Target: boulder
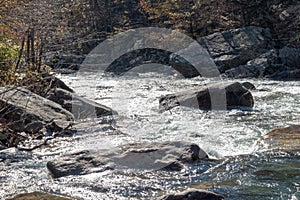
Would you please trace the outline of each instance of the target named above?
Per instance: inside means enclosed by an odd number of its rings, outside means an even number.
[[[42,97],[23,88],[17,87],[2,87],[0,90],[0,113],[3,119],[9,128],[15,131],[24,131],[28,133],[37,132],[41,130],[44,127],[50,128],[53,131],[59,131],[68,127],[69,127],[71,122],[74,118],[73,114],[68,111],[64,109],[58,104]]]
[[[300,76],[300,72],[299,68],[300,64],[300,48],[295,48],[286,46],[281,49],[277,50],[273,49],[267,52],[262,54],[256,58],[247,62],[245,65],[241,65],[235,68],[229,69],[224,72],[225,77],[234,78],[246,78],[253,77],[258,78],[265,77],[278,80],[299,80]]]
[[[69,91],[69,92],[73,92],[73,90],[69,87],[62,81],[53,75],[52,75],[47,72],[44,73],[42,73],[41,76],[36,77],[38,78],[33,78],[34,80],[34,84],[30,83],[32,82],[28,83],[27,81],[23,82],[23,85],[19,85],[22,87],[29,90],[30,91],[35,93],[44,97],[50,89],[59,88]],[[32,80],[32,78],[29,78],[29,80]]]
[[[207,50],[209,54],[214,61],[218,68],[221,74],[225,72],[225,71],[239,66],[244,65],[249,61],[255,58],[273,48],[270,31],[260,27],[251,26],[242,28],[219,32],[203,37],[202,37],[197,40],[203,48]],[[188,76],[185,77],[194,77],[200,75],[198,71],[186,60],[179,56],[172,54],[170,57],[170,65],[174,68],[179,71],[184,71]],[[245,66],[240,69],[234,74],[238,74],[243,71],[248,71],[249,66]],[[261,65],[264,60],[257,60],[256,62]],[[253,72],[250,71],[251,77]],[[247,74],[243,75],[247,77]],[[243,68],[248,68],[245,70]]]
[[[185,142],[160,142],[162,143],[134,144],[130,144],[107,150],[87,150],[65,155],[62,157],[47,163],[47,167],[51,174],[55,178],[71,175],[78,175],[87,174],[95,172],[101,172],[106,170],[119,169],[156,170],[162,169],[165,170],[181,170],[185,163],[186,164],[191,163],[207,157],[207,155],[198,145]]]
[[[253,59],[273,48],[273,45],[269,29],[254,26],[245,27],[216,33],[198,39],[198,42],[205,48],[206,48],[212,58],[213,58],[221,73],[223,73],[227,70],[233,68],[243,65],[248,61]]]
[[[42,75],[43,80],[47,85],[49,89],[53,89],[58,88],[66,90],[70,92],[74,92],[73,89],[72,89],[69,87],[62,81],[56,77],[48,73],[46,73]]]
[[[31,192],[33,193],[29,193],[19,194],[12,198],[6,199],[9,200],[44,200],[71,200],[76,198],[62,197],[64,196],[50,194],[39,192]]]
[[[200,75],[204,77],[214,77],[215,74],[214,73],[210,73],[209,70],[215,70],[210,66],[214,66],[213,62],[212,60],[212,65],[210,62],[209,64],[210,60],[209,58],[204,59],[203,57],[202,62],[208,62],[204,64],[202,63],[197,63],[202,67],[201,69],[207,74],[200,74],[201,72],[199,71],[190,63],[184,58],[181,56],[175,54],[171,54],[170,57],[169,65],[171,65],[173,69],[174,69],[177,71],[186,78],[190,78],[195,77]],[[200,59],[204,55],[200,55],[202,56],[198,58]],[[213,69],[208,69],[211,68]]]
[[[233,83],[224,83],[210,84],[206,86],[201,86],[197,88],[190,91],[180,93],[172,94],[167,95],[160,98],[159,100],[160,110],[169,110],[177,106],[181,106],[192,107],[206,110],[211,108],[212,103],[211,102],[211,97],[210,90],[217,94],[225,92],[226,96],[226,105],[228,109],[239,107],[254,107],[254,100],[251,92],[240,83],[238,82]]]
[[[269,75],[270,75],[281,70],[283,70],[284,65],[280,63],[280,61],[277,55],[277,50],[273,49],[269,51],[265,53],[264,53],[256,58],[247,62],[245,65],[241,65],[235,68],[230,69],[225,71],[225,76],[231,78],[246,78],[253,77],[257,78],[262,77]]]
[[[286,46],[279,50],[279,57],[282,63],[289,68],[299,68],[300,64],[300,48],[290,47]]]
[[[247,27],[220,32],[209,35],[198,39],[198,43],[202,46],[205,52],[191,51],[189,56],[195,61],[201,60],[201,66],[205,67],[202,76],[210,76],[211,74],[216,75],[214,70],[210,69],[213,64],[212,58],[222,74],[228,69],[234,68],[238,66],[246,64],[246,62],[273,48],[270,30],[259,27],[250,26]],[[176,52],[170,52],[165,50],[149,48],[144,49],[140,49],[132,51],[121,56],[108,66],[105,71],[115,74],[121,75],[137,66],[148,63],[157,63],[165,65],[170,65],[182,75],[188,78],[199,76],[201,73],[184,58],[176,54]],[[212,59],[207,58],[205,57],[211,57]]]
[[[261,138],[259,139],[257,143],[260,148],[268,150],[273,150],[294,151],[299,151],[300,149],[300,125],[293,125],[293,126],[282,128],[278,128],[273,130],[265,135]]]
[[[270,76],[267,77],[275,80],[286,80],[290,81],[295,80],[300,80],[300,69],[295,69],[297,70],[289,70],[276,73]]]
[[[192,189],[176,194],[172,194],[161,197],[160,200],[223,200],[224,198],[224,197],[215,193],[209,191],[196,189]]]
[[[263,77],[263,75],[262,75],[264,71],[265,65],[264,61],[260,60],[255,60],[253,64],[249,65],[249,64],[239,66],[235,68],[227,70],[225,72],[226,77],[231,78],[254,78]]]
[[[169,57],[171,53],[171,52],[164,50],[160,49],[148,48],[142,48],[144,49],[139,49],[131,51],[127,53],[126,53],[115,60],[105,69],[105,72],[113,73],[118,75],[122,75],[129,71],[135,67],[145,64],[150,63],[156,63],[164,65],[167,65],[169,62]]]
[[[58,88],[54,89],[52,89],[46,96],[46,98],[59,104],[65,109],[73,113],[75,119],[81,119],[99,117],[111,115],[116,114],[113,110],[105,106],[84,98],[77,95],[66,90]]]

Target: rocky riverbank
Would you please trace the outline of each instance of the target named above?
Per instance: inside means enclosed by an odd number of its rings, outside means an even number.
[[[59,136],[71,135],[77,132],[73,122],[89,118],[99,118],[112,115],[118,116],[117,112],[108,107],[89,100],[74,93],[72,89],[56,78],[50,76],[45,79],[52,79],[57,84],[50,84],[47,91],[38,94],[25,87],[6,87],[0,88],[1,122],[0,140],[2,149],[15,147],[21,150],[31,151],[44,145],[50,140]],[[106,151],[100,150],[85,150],[63,155],[47,162],[47,168],[54,179],[58,179],[70,176],[81,176],[109,171],[124,171],[128,170],[151,171],[166,171],[170,172],[177,171],[187,171],[203,162],[208,162],[201,167],[206,168],[208,175],[212,171],[222,171],[223,165],[234,163],[236,159],[243,159],[252,161],[253,157],[241,156],[226,158],[225,164],[212,161],[208,153],[196,144],[179,141],[174,142],[136,143],[122,145]],[[198,40],[204,44],[221,72],[227,77],[268,77],[273,79],[285,77],[290,80],[297,79],[298,75],[297,53],[293,57],[291,52],[297,52],[297,49],[287,47],[277,50],[272,45],[270,34],[267,29],[252,26],[214,34]],[[247,108],[251,111],[255,97],[250,90],[256,87],[248,82],[233,82],[224,84],[209,84],[205,86],[200,84],[190,90],[186,88],[181,93],[169,94],[163,96],[157,100],[161,109],[166,111],[181,106],[206,110],[212,109],[214,103],[219,107],[218,100],[223,92],[225,101],[223,109],[240,109]],[[262,157],[266,156],[275,157],[282,153],[298,152],[298,126],[274,130],[267,134],[257,141],[257,148],[261,150]],[[203,190],[189,190],[175,195],[167,195],[160,199],[208,198],[223,199],[223,196]],[[168,54],[171,66],[181,71],[191,71],[192,66],[182,58]],[[271,174],[269,171],[257,170],[250,170],[252,174],[257,175]],[[225,184],[233,185],[238,183],[216,183],[212,180],[206,187]],[[31,145],[30,140],[41,140],[37,145]],[[36,198],[47,194],[35,193]],[[53,196],[52,198],[65,198]],[[170,193],[166,190],[163,194]],[[132,62],[126,58],[126,62]],[[188,74],[184,77],[188,77],[192,74]],[[215,99],[213,93],[217,95]]]
[[[281,80],[299,80],[299,68],[300,52],[299,48],[291,44],[287,44],[279,49],[276,41],[273,37],[270,29],[254,26],[247,27],[219,32],[203,37],[197,39],[198,44],[207,51],[209,56],[213,60],[223,77],[232,78],[267,78]],[[153,49],[148,49],[134,50],[121,56],[108,66],[106,71],[111,73],[122,74],[140,65],[148,63],[158,63],[171,66],[173,68],[185,77],[206,76],[205,74],[202,74],[189,63],[186,59],[176,55],[176,52],[171,52],[159,49]],[[132,46],[139,45],[134,43]]]
[[[84,98],[80,97],[74,93],[72,89],[68,87],[61,81],[53,76],[49,76],[45,77],[45,81],[51,79],[51,83],[43,93],[38,94],[30,91],[31,88],[9,86],[0,88],[0,116],[1,128],[0,133],[1,137],[0,144],[1,148],[10,147],[19,147],[22,143],[33,139],[44,140],[43,145],[47,140],[60,135],[70,134],[77,131],[71,128],[76,120],[106,116],[113,114],[113,110],[105,106],[96,103]],[[23,146],[22,149],[27,150]],[[29,150],[33,147],[27,149]]]

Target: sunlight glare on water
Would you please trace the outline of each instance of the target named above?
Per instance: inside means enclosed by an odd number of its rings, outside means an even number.
[[[115,115],[116,124],[111,125],[105,124],[100,125],[100,121],[85,121],[75,135],[69,137],[52,139],[47,146],[36,150],[32,154],[19,151],[13,148],[0,152],[0,175],[1,187],[0,196],[11,197],[18,193],[37,191],[44,191],[59,194],[63,194],[89,200],[100,199],[154,199],[166,193],[174,192],[188,188],[208,189],[223,195],[228,199],[236,200],[243,199],[259,200],[264,199],[299,199],[300,165],[300,155],[291,153],[274,153],[274,155],[266,155],[256,151],[256,141],[263,135],[276,128],[295,124],[299,124],[300,110],[299,82],[284,82],[265,80],[237,80],[253,82],[257,89],[252,92],[256,103],[252,110],[205,111],[186,107],[176,107],[169,111],[160,112],[158,102],[160,96],[188,90],[214,81],[197,77],[192,79],[187,79],[170,74],[150,72],[146,73],[118,77],[105,76],[95,73],[87,73],[79,75],[61,75],[60,78],[80,95],[96,101],[117,111],[120,115]],[[124,144],[138,142],[153,142],[156,141],[186,141],[198,144],[203,150],[207,152],[212,160],[204,160],[179,172],[174,171],[112,170],[80,176],[71,176],[53,179],[49,175],[46,166],[47,161],[57,158],[64,154],[89,149],[108,149]],[[115,133],[114,127],[121,132]]]
[[[137,73],[133,75],[109,77],[98,74],[84,74],[84,76],[71,77],[60,77],[71,86],[75,88],[77,93],[87,98],[94,99],[99,103],[103,104],[112,108],[118,112],[119,116],[116,117],[118,126],[121,131],[130,135],[130,141],[163,141],[176,140],[193,141],[206,151],[213,157],[219,157],[253,153],[255,141],[270,130],[274,128],[296,123],[299,119],[300,112],[299,87],[299,83],[295,82],[284,82],[249,80],[258,88],[252,92],[255,100],[255,107],[251,110],[242,111],[238,110],[222,111],[202,111],[197,109],[182,107],[178,107],[168,111],[160,112],[159,109],[158,99],[163,95],[190,90],[200,85],[204,85],[210,82],[211,80],[198,77],[191,79],[185,79],[175,74],[167,74],[152,72],[147,73]],[[223,80],[224,83],[229,80]]]

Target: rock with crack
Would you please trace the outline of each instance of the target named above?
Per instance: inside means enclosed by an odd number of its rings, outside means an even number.
[[[66,155],[56,160],[50,161],[47,163],[47,167],[51,174],[55,178],[71,175],[81,175],[96,172],[101,172],[106,170],[119,169],[157,170],[181,170],[184,165],[192,163],[202,159],[207,158],[207,155],[198,145],[186,142],[163,142],[161,143],[135,144],[130,144],[107,150],[88,150]]]
[[[280,63],[279,57],[277,55],[277,50],[273,49],[249,61],[244,65],[241,65],[235,68],[230,69],[225,71],[225,76],[231,78],[247,78],[251,77],[260,78],[270,75],[281,70],[283,70],[284,66],[284,65]]]
[[[23,88],[17,87],[2,87],[0,90],[0,113],[3,119],[11,130],[15,131],[31,133],[35,133],[39,131],[45,126],[53,131],[60,131],[69,127],[74,118],[73,114],[63,108],[58,104],[54,102],[44,98]]]
[[[206,76],[211,73],[205,68],[211,68],[215,65],[211,65],[209,61],[212,58],[221,74],[225,72],[225,71],[239,66],[244,65],[249,61],[268,51],[274,47],[271,37],[271,34],[269,30],[264,28],[253,26],[219,32],[200,38],[196,41],[209,53],[194,54],[202,60],[206,60],[206,63],[201,62],[201,69],[196,70],[186,59],[179,56],[171,55],[170,59],[170,63],[173,67],[179,71],[178,69],[189,70],[189,77],[194,77],[199,75]],[[206,74],[201,74],[200,70],[205,70]],[[197,57],[194,57],[190,60],[197,60]],[[204,56],[211,58],[202,57]]]
[[[224,100],[222,96],[218,99],[214,99],[217,101],[227,101],[225,102],[213,102],[216,106],[224,104],[226,109],[236,108],[243,107],[248,107],[252,108],[254,105],[254,100],[252,95],[250,91],[239,82],[235,82],[233,83],[222,83],[210,84],[206,86],[201,86],[192,90],[175,94],[171,94],[164,96],[159,99],[159,105],[161,110],[169,110],[175,107],[179,106],[183,106],[197,108],[206,110],[212,108],[212,103],[211,96],[214,95],[218,97],[219,94],[224,94]]]
[[[87,99],[70,92],[63,89],[58,88],[52,90],[47,94],[46,98],[59,104],[64,108],[69,111],[73,113],[75,119],[80,119],[93,118],[111,115],[115,114],[117,113],[110,108]]]
[[[251,59],[255,58],[261,54],[266,52],[273,47],[270,30],[263,28],[254,26],[245,27],[216,33],[200,38],[198,41],[209,53],[214,60],[219,69],[222,74],[225,70],[239,66],[244,64]]]
[[[223,200],[224,198],[224,197],[220,195],[209,191],[203,190],[193,189],[191,189],[180,193],[167,195],[160,198],[158,199],[163,200]]]

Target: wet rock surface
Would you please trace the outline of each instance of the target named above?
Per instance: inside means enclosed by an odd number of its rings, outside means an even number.
[[[249,82],[243,82],[240,84],[244,85],[242,86],[249,90],[256,90],[256,87],[254,86],[255,85]]]
[[[210,92],[214,92],[214,94],[225,93],[226,95],[226,99],[223,99],[227,102],[220,102],[225,104],[228,110],[233,107],[253,107],[254,103],[253,97],[250,91],[239,82],[235,82],[233,83],[224,83],[213,84],[205,86],[200,86],[199,88],[184,92],[175,94],[171,94],[164,96],[159,99],[160,109],[163,110],[169,110],[177,106],[183,106],[204,109],[211,109],[212,104],[211,100],[211,96]],[[218,103],[217,101],[213,103]]]
[[[26,193],[17,195],[15,197],[7,199],[8,200],[72,200],[72,199],[74,200],[76,198],[62,197],[64,196],[50,194],[39,192],[34,192],[30,193]]]
[[[63,156],[56,160],[50,161],[46,164],[48,169],[54,178],[72,175],[82,175],[97,172],[101,172],[106,170],[121,169],[155,170],[165,169],[166,170],[181,170],[184,165],[195,162],[201,159],[207,158],[207,154],[195,144],[183,142],[165,142],[161,143],[137,144],[130,144],[122,146],[118,148],[107,150],[87,150]]]
[[[262,149],[273,150],[294,151],[299,151],[300,149],[300,125],[293,125],[293,126],[282,128],[275,129],[268,133],[260,139],[258,141],[258,146],[262,148]]]

